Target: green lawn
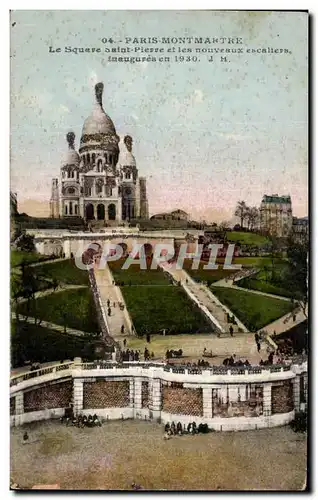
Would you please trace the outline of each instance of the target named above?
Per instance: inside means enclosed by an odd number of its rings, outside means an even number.
[[[196,281],[205,281],[209,285],[215,282],[235,274],[238,271],[228,270],[224,270],[220,264],[220,268],[216,270],[208,270],[204,269],[207,262],[200,261],[199,268],[198,270],[192,269],[192,260],[187,258],[184,262],[184,268],[192,278]]]
[[[267,243],[268,243],[268,241],[267,237],[255,233],[236,231],[228,231],[226,234],[228,243],[229,242],[239,242],[242,244],[248,245],[261,246]]]
[[[29,317],[35,316],[43,320],[64,326],[66,324],[67,327],[93,333],[99,330],[96,315],[96,310],[92,294],[90,288],[83,288],[79,289],[73,289],[51,294],[37,299],[34,304],[30,305]],[[18,305],[18,311],[22,314],[27,314],[27,303],[23,302]]]
[[[80,285],[89,285],[88,273],[84,270],[78,268],[72,259],[62,260],[63,261],[52,262],[41,265],[36,266],[36,272],[40,275],[47,278],[51,279],[56,278],[59,283],[67,284]]]
[[[271,294],[279,296],[292,298],[293,294],[289,291],[269,282],[267,282],[261,279],[256,278],[254,279],[250,278],[246,278],[237,282],[237,285],[243,288],[260,291]]]
[[[167,334],[206,332],[211,332],[212,328],[200,311],[188,298],[181,287],[171,286],[159,286],[157,287],[144,285],[146,286],[125,286],[121,288],[128,309],[135,327],[139,334],[150,333],[159,333],[161,329],[166,329]]]
[[[15,250],[11,250],[10,254],[11,266],[13,268],[19,266],[23,261],[29,264],[32,263],[48,260],[48,256],[46,256],[39,254],[35,252],[28,252]]]
[[[267,272],[264,268],[256,274],[250,277],[245,278],[237,282],[237,285],[247,289],[256,290],[280,296],[287,297],[292,297],[292,293],[288,290],[284,288],[280,284],[280,274],[282,274],[286,268],[286,261],[278,261],[275,265],[276,282],[271,280],[272,279],[270,268]]]
[[[152,263],[148,262],[148,270],[139,270],[139,263],[133,264],[126,270],[122,268],[123,264],[125,263],[126,259],[121,259],[117,261],[109,262],[109,266],[112,272],[114,278],[118,283],[126,285],[145,285],[150,286],[161,285],[166,286],[170,283],[169,279],[161,269],[151,270],[149,268]]]
[[[255,331],[272,322],[292,310],[292,306],[290,302],[283,300],[268,297],[239,290],[227,288],[215,287],[212,286],[212,291],[219,299],[223,303],[231,309],[232,311],[250,331]]]
[[[69,359],[73,359],[78,356],[88,359],[94,359],[94,346],[93,342],[87,339],[66,335],[60,333],[41,326],[29,324],[21,324],[16,322],[12,322],[11,327],[11,363],[13,368],[23,366],[24,362],[29,360],[43,363],[53,361],[59,361]]]

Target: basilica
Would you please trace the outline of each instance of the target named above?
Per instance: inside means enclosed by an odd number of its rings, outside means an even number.
[[[60,218],[81,217],[87,221],[99,221],[106,224],[113,222],[113,224],[137,218],[148,218],[148,204],[145,177],[139,177],[135,158],[132,152],[132,146],[133,142],[131,136],[126,135],[121,144],[114,125],[110,117],[104,112],[102,100],[103,83],[98,83],[95,87],[95,104],[91,113],[84,123],[78,153],[75,147],[75,135],[72,131],[67,133],[68,150],[60,170],[60,178],[52,178],[52,190],[50,202],[50,214],[52,218]]]

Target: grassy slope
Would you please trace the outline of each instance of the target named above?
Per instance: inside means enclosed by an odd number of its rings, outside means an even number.
[[[41,326],[29,324],[19,325],[15,322],[12,322],[11,329],[11,361],[13,367],[22,366],[25,361],[29,360],[43,363],[45,362],[69,359],[79,356],[94,359],[93,349],[87,341],[88,340],[66,335],[60,333]]]
[[[149,331],[149,333],[159,333],[161,329],[166,329],[167,333],[182,333],[211,332],[212,328],[196,306],[190,300],[181,288],[173,286],[145,286],[125,286],[121,289],[131,316],[135,327],[138,333],[143,334]]]
[[[61,283],[67,284],[82,285],[89,285],[88,272],[78,268],[73,260],[70,259],[61,261],[48,263],[42,265],[38,265],[36,268],[37,273],[49,278],[55,278]]]
[[[226,233],[227,239],[227,241],[232,242],[239,242],[242,244],[248,244],[252,245],[259,246],[266,244],[269,240],[264,236],[254,233],[235,231],[229,231]]]
[[[69,328],[73,328],[89,332],[94,332],[98,329],[97,325],[96,312],[91,290],[87,287],[82,289],[74,289],[48,295],[36,300],[36,305],[31,304],[29,314],[31,317],[35,314],[43,320],[64,326],[63,314],[66,310],[67,314],[66,323]],[[27,311],[27,305],[25,302],[18,305],[18,311],[24,315]],[[34,311],[34,306],[37,309]]]
[[[22,251],[12,250],[10,252],[10,259],[11,267],[13,268],[18,266],[24,261],[27,263],[33,263],[48,259],[48,257],[34,252],[26,252]]]
[[[124,260],[109,263],[115,280],[119,283],[135,327],[139,334],[143,334],[148,331],[151,333],[159,333],[160,329],[165,329],[171,333],[181,333],[204,332],[211,331],[211,327],[199,310],[186,295],[183,289],[172,285],[167,275],[159,269],[153,270],[149,269],[150,261],[148,264],[148,270],[140,270],[137,265],[133,265],[127,270],[121,270]]]
[[[272,322],[292,310],[292,307],[290,303],[286,301],[272,298],[234,289],[227,288],[213,287],[212,291],[220,300],[222,302],[229,307],[238,318],[252,331],[257,330]]]

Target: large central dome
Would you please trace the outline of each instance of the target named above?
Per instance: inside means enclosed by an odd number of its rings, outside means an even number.
[[[105,112],[102,105],[102,96],[104,87],[103,83],[99,83],[95,85],[95,93],[96,101],[92,112],[90,116],[85,120],[82,131],[82,137],[90,135],[99,134],[116,135],[115,127],[111,119]]]

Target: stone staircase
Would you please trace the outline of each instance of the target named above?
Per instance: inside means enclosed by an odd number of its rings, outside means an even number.
[[[113,277],[107,264],[104,269],[95,268],[94,272],[97,286],[105,316],[107,319],[110,334],[115,340],[119,340],[133,333],[133,325],[125,305],[124,311],[119,308],[119,303],[124,303],[120,288],[113,284]],[[110,301],[111,315],[108,315],[108,300]],[[124,334],[121,333],[121,328],[124,324]]]
[[[160,265],[164,271],[169,273],[175,282],[180,283],[183,288],[191,300],[195,302],[218,333],[224,333],[229,332],[230,324],[227,323],[227,313],[235,317],[237,325],[232,325],[234,333],[238,332],[239,327],[243,332],[248,332],[248,330],[228,308],[220,302],[216,296],[211,292],[209,288],[201,283],[194,281],[184,269],[176,269],[175,264],[171,265],[167,263],[161,263]]]

